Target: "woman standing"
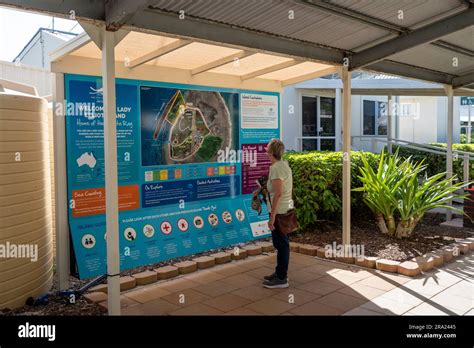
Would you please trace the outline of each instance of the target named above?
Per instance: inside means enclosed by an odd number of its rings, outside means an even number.
[[[270,217],[268,225],[272,233],[272,238],[273,244],[277,252],[277,265],[275,271],[272,275],[265,276],[263,286],[267,288],[285,288],[289,287],[287,274],[288,270],[290,252],[288,236],[280,231],[275,224],[275,219],[277,214],[285,214],[295,207],[292,198],[292,172],[287,162],[281,159],[284,153],[284,146],[283,142],[277,139],[272,139],[267,146],[267,154],[271,162],[268,179],[267,188],[270,195],[271,207]]]

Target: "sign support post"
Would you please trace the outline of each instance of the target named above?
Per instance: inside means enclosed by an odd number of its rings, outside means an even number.
[[[107,250],[107,270],[108,292],[108,311],[109,315],[120,315],[120,266],[119,251],[118,220],[118,180],[117,157],[116,118],[115,68],[115,57],[114,53],[115,43],[115,39],[114,32],[109,32],[103,26],[102,49],[102,72],[103,94],[104,118],[105,183],[106,193],[106,230],[107,236],[106,240]]]
[[[342,74],[341,74],[343,82],[343,114],[342,112],[343,120],[343,167],[343,200],[342,204],[343,230],[343,245],[350,245],[351,219],[351,156],[350,158],[351,150],[351,76],[351,72],[349,71],[347,66],[343,66],[341,70]]]
[[[448,101],[447,106],[447,141],[446,164],[446,175],[449,180],[452,180],[453,172],[453,87],[450,85],[445,85],[445,90],[447,97]],[[446,220],[449,221],[452,219],[452,209],[446,209]],[[452,205],[452,200],[447,204]]]

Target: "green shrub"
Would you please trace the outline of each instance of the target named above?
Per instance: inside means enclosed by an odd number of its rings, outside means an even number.
[[[342,152],[311,151],[313,152],[287,152],[284,157],[288,162],[293,171],[293,187],[298,219],[302,229],[306,229],[321,219],[335,221],[340,221],[342,214]],[[360,172],[358,168],[363,165],[361,156],[365,155],[368,162],[375,166],[378,161],[379,155],[361,151],[351,152],[351,187],[357,187],[361,186],[361,182],[358,176]],[[351,204],[354,215],[359,211],[366,210],[361,191],[351,193]]]
[[[414,161],[418,162],[424,160],[424,163],[427,165],[426,170],[427,175],[431,176],[442,172],[446,172],[446,157],[443,155],[430,153],[418,150],[402,147],[394,147],[393,151],[399,150],[399,155],[405,158],[411,156]],[[459,179],[463,179],[463,159],[461,155],[457,159],[453,158],[453,172]],[[474,144],[453,144],[453,149],[468,152],[474,152]],[[447,145],[442,143],[432,143],[431,145],[446,148]],[[474,168],[470,167],[470,178],[474,178]]]
[[[466,144],[467,142],[467,134],[460,134],[460,143],[462,144]],[[471,133],[471,143],[474,138],[474,133]]]
[[[360,169],[360,178],[363,185],[353,190],[364,193],[364,201],[374,214],[380,231],[389,235],[401,238],[410,236],[417,224],[430,209],[443,208],[459,211],[459,209],[450,206],[449,202],[454,198],[465,198],[465,193],[457,194],[456,191],[464,189],[467,184],[461,182],[452,185],[450,180],[446,179],[446,175],[442,172],[429,177],[423,177],[426,166],[423,162],[414,162],[412,158],[402,159],[398,154],[392,155],[386,155],[382,151],[377,170],[362,157],[364,164]]]

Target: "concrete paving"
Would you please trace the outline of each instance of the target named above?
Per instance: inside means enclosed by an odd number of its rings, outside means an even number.
[[[290,289],[266,289],[262,287],[262,276],[273,273],[276,254],[271,252],[269,255],[261,255],[195,272],[144,286],[122,293],[122,315],[426,315],[473,315],[474,289],[473,279],[474,271],[474,256],[470,255],[462,257],[443,267],[414,278],[351,266],[296,253],[291,254],[289,277],[290,281]],[[106,306],[107,302],[102,302],[101,306]]]
[[[427,272],[422,275],[376,297],[353,309],[343,314],[346,315],[370,315],[374,313],[385,315],[474,315],[474,256],[472,254],[456,259],[442,268]]]

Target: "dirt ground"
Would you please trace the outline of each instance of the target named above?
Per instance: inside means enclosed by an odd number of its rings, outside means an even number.
[[[404,261],[434,250],[454,242],[458,238],[462,239],[473,236],[474,231],[463,228],[463,229],[452,227],[440,226],[440,223],[444,221],[444,215],[440,214],[428,214],[416,227],[411,237],[406,239],[397,239],[383,234],[378,231],[374,219],[370,215],[358,217],[358,221],[353,221],[351,229],[351,244],[364,246],[364,252],[366,256],[374,256],[399,261]],[[303,232],[296,235],[290,240],[293,242],[304,243],[323,247],[334,242],[337,244],[342,244],[342,227],[330,222],[321,222],[311,231]]]

